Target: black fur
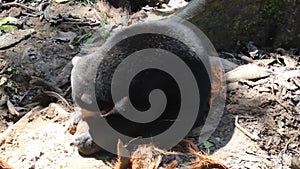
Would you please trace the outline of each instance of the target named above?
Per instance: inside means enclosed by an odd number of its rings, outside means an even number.
[[[140,50],[150,48],[157,48],[169,51],[181,58],[190,68],[197,82],[201,98],[198,117],[193,127],[199,126],[204,123],[208,109],[208,101],[210,97],[210,91],[211,87],[209,74],[210,70],[208,58],[204,57],[208,55],[205,46],[193,31],[175,22],[160,21],[153,23],[144,23],[129,27],[114,35],[97,51],[77,60],[72,71],[72,81],[73,97],[75,101],[80,107],[90,111],[97,111],[93,108],[97,103],[99,110],[109,111],[114,108],[110,89],[113,74],[118,65],[128,56],[133,53]],[[150,105],[148,99],[149,93],[154,89],[161,89],[167,97],[167,105],[163,114],[157,120],[145,124],[132,122],[116,112],[106,117],[107,122],[115,129],[122,133],[132,137],[150,137],[161,133],[170,127],[176,119],[180,108],[180,91],[178,85],[174,79],[165,72],[155,69],[149,69],[137,74],[131,83],[128,96],[135,108],[141,111],[149,109]],[[168,35],[153,33],[145,31],[139,34],[123,39],[131,33],[149,27],[168,32]],[[121,40],[111,48],[111,41],[117,39]],[[96,82],[95,89],[91,89],[92,82]],[[93,97],[97,98],[94,101]]]

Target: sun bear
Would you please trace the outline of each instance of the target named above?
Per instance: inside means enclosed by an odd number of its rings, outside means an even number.
[[[148,138],[162,133],[172,126],[178,119],[185,91],[180,91],[180,85],[172,75],[165,71],[152,67],[136,73],[129,85],[128,91],[128,95],[118,98],[114,101],[112,94],[112,83],[114,75],[117,69],[127,57],[133,54],[146,49],[150,50],[149,59],[144,59],[145,62],[159,62],[161,59],[152,58],[151,50],[161,53],[165,53],[179,58],[188,68],[191,72],[197,87],[196,94],[199,94],[200,98],[197,109],[197,117],[190,124],[192,129],[204,123],[209,108],[208,104],[210,96],[211,87],[210,76],[210,66],[208,56],[210,55],[206,40],[194,30],[188,26],[180,22],[171,20],[161,20],[159,21],[151,21],[130,26],[115,33],[108,38],[105,43],[96,50],[82,57],[75,57],[72,62],[74,66],[71,74],[72,96],[76,104],[80,107],[83,118],[89,117],[93,113],[99,114],[112,128],[118,132],[133,138],[137,137]],[[119,112],[125,110],[128,105],[132,105],[137,110],[142,112],[150,109],[152,105],[149,100],[149,96],[153,90],[159,90],[163,91],[166,101],[165,108],[159,117],[150,122],[144,123],[135,122],[125,117]],[[103,149],[95,143],[88,132],[78,137],[75,142],[82,154],[90,155]],[[137,62],[131,64],[121,71],[129,71],[141,63]],[[187,76],[181,73],[181,67],[176,67],[179,76]],[[161,66],[168,65],[173,63],[164,61]],[[115,85],[122,87],[123,83]],[[188,114],[189,108],[184,112]]]

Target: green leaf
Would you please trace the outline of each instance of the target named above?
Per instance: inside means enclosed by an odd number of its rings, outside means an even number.
[[[19,75],[20,73],[20,72],[17,68],[14,73],[14,74]]]
[[[109,30],[104,30],[101,35],[104,39],[107,39],[110,35],[110,34]]]
[[[203,144],[206,149],[208,149],[214,146],[214,144],[208,141],[205,141]]]
[[[96,40],[96,37],[91,37],[87,39],[85,43],[91,44],[92,43]]]
[[[0,27],[0,31],[3,31],[7,33],[10,32],[15,31],[13,30],[17,29],[17,27],[13,25],[3,25],[1,26]]]
[[[10,66],[8,69],[7,67],[7,72],[12,72],[13,70],[12,66],[11,68]]]
[[[79,42],[80,42],[89,38],[90,36],[91,38],[92,33],[89,31],[88,31],[83,34],[76,37],[78,43]]]
[[[19,20],[17,18],[11,17],[6,17],[0,20],[0,26],[8,23],[9,22],[16,22]]]
[[[106,25],[105,21],[100,21],[100,26],[103,27]]]
[[[7,82],[6,87],[7,87],[12,90],[14,90],[15,89],[12,82]]]
[[[221,142],[221,138],[219,137],[215,137],[215,139],[219,142]]]

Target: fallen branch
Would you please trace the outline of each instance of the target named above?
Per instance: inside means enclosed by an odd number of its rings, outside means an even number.
[[[29,7],[20,3],[14,2],[9,2],[11,3],[5,3],[0,5],[3,7],[18,6],[24,9],[29,10],[36,11],[36,9]]]
[[[236,116],[235,121],[235,126],[247,136],[252,140],[256,141],[259,140],[259,137],[255,135],[252,134],[245,129],[241,126],[238,124],[238,116]]]

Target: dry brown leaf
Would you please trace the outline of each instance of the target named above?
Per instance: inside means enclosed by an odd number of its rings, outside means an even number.
[[[16,110],[14,106],[10,101],[11,100],[7,100],[7,106],[10,113],[11,114],[15,116],[19,116],[20,115],[18,111]]]
[[[189,163],[190,167],[194,168],[195,169],[229,169],[228,167],[209,156],[204,154],[200,152],[197,152],[191,149],[190,148],[190,152],[197,158],[194,161]]]
[[[172,169],[177,168],[178,164],[178,161],[177,160],[173,160],[172,162],[166,165],[163,169]]]
[[[126,169],[131,167],[130,156],[130,152],[126,149],[126,145],[125,147],[123,143],[119,138],[117,148],[118,157],[118,161],[116,167],[115,165],[115,169]]]
[[[4,161],[0,159],[0,169],[14,169]]]
[[[178,145],[182,148],[187,149],[191,149],[196,152],[199,152],[200,151],[198,147],[197,148],[197,144],[196,146],[192,141],[185,139],[181,140],[181,141]]]
[[[155,146],[147,145],[140,145],[137,150],[133,153],[131,157],[132,169],[157,169],[162,160],[162,155],[160,151],[157,151],[157,148],[153,147]]]

